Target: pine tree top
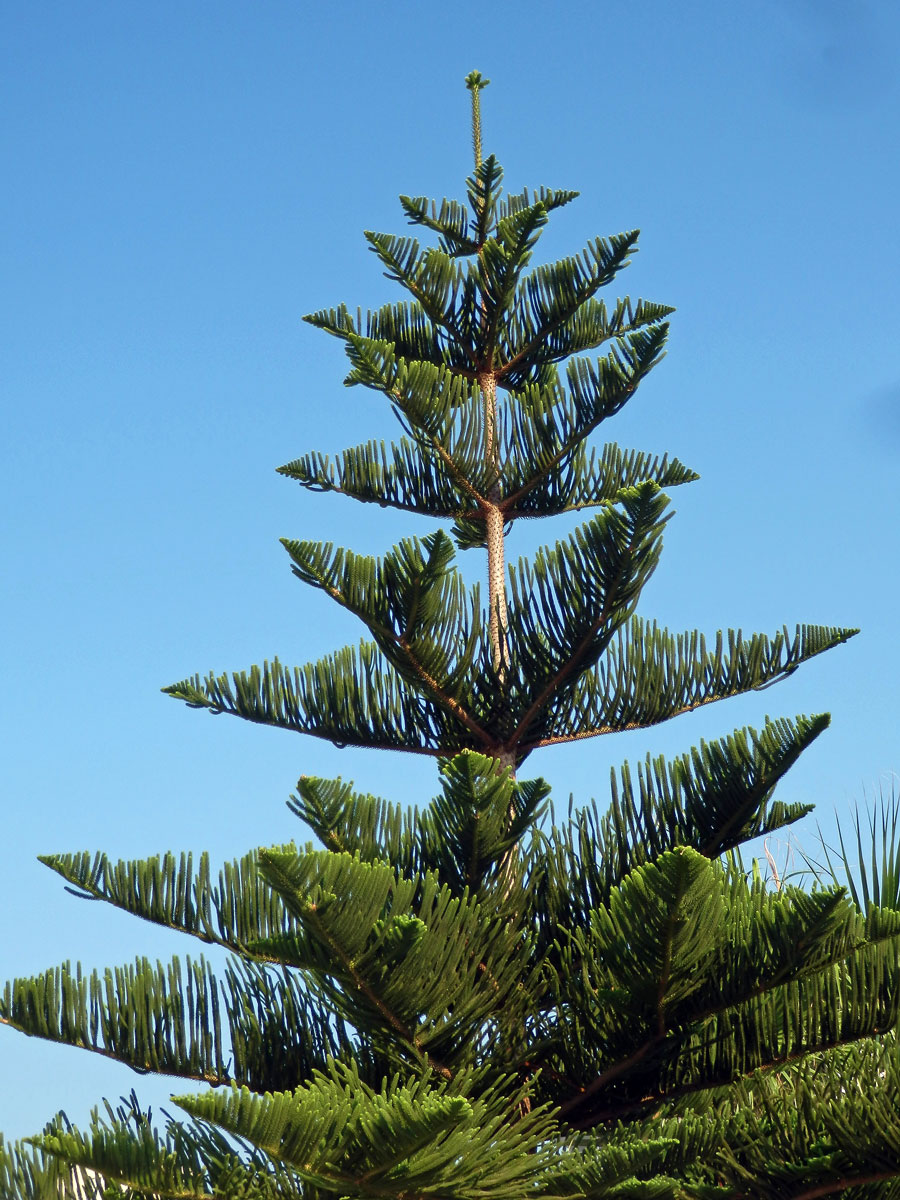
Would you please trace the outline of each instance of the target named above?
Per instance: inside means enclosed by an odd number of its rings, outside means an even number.
[[[808,889],[743,868],[741,849],[805,815],[809,806],[773,798],[777,783],[829,724],[827,715],[768,720],[667,761],[653,757],[613,775],[609,808],[589,803],[556,817],[543,779],[521,779],[518,769],[535,749],[651,725],[780,680],[855,631],[806,625],[770,635],[671,633],[635,611],[660,557],[671,488],[697,477],[676,459],[591,442],[662,358],[671,308],[653,302],[599,299],[636,249],[636,231],[595,239],[577,255],[533,267],[533,254],[551,214],[577,194],[543,188],[504,196],[499,162],[481,154],[480,72],[469,74],[475,169],[464,202],[401,197],[404,214],[439,242],[367,232],[369,248],[409,298],[355,318],[343,304],[307,318],[346,344],[349,383],[383,394],[404,431],[397,443],[304,454],[280,470],[304,487],[404,510],[442,525],[373,557],[312,539],[283,539],[295,576],[359,618],[367,640],[299,669],[273,662],[229,675],[195,676],[165,690],[194,706],[347,744],[431,755],[439,761],[440,791],[430,802],[384,801],[341,779],[301,778],[289,805],[319,843],[260,848],[215,871],[206,854],[114,861],[102,854],[51,854],[42,859],[74,891],[229,953],[223,973],[202,958],[136,962],[99,974],[65,965],[5,987],[0,1023],[197,1085],[160,1130],[135,1096],[97,1112],[85,1131],[57,1118],[29,1148],[0,1152],[0,1200],[242,1196],[246,1200],[622,1200],[629,1198],[807,1200],[848,1190],[861,1199],[892,1194],[900,1175],[896,1022],[900,1016],[900,901],[877,889],[858,903],[824,877]],[[515,521],[583,510],[586,520],[568,536],[507,567],[506,544]],[[469,549],[485,555],[486,593],[462,580],[455,556]]]
[[[788,676],[801,662],[851,637],[853,630],[807,626],[766,635],[671,633],[635,615],[642,589],[658,564],[670,506],[665,491],[699,477],[677,458],[594,443],[594,435],[623,408],[664,355],[671,306],[622,296],[609,305],[600,295],[628,264],[637,244],[637,230],[591,240],[582,251],[553,263],[533,265],[534,253],[552,213],[573,201],[578,192],[548,188],[505,194],[502,169],[493,154],[482,160],[479,92],[488,82],[476,70],[469,74],[476,162],[462,201],[401,196],[404,215],[439,243],[425,248],[413,237],[366,231],[368,247],[409,298],[364,314],[345,305],[318,310],[305,319],[343,341],[351,368],[344,383],[384,395],[403,434],[391,445],[370,441],[335,454],[311,451],[279,469],[302,486],[439,520],[450,530],[405,539],[379,559],[324,543],[283,539],[296,576],[360,618],[368,638],[317,663],[290,670],[277,659],[246,671],[190,677],[165,690],[191,704],[354,746],[397,749],[444,758],[469,749],[517,766],[536,748],[646,726]],[[506,546],[516,521],[584,511],[590,518],[577,531],[506,569]],[[454,547],[487,552],[487,594],[464,584],[455,563]]]

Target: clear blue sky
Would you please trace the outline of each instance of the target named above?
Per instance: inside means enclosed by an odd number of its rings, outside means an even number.
[[[653,751],[672,753],[771,715],[830,710],[834,724],[782,786],[782,799],[816,800],[825,825],[900,771],[897,486],[900,451],[900,354],[893,328],[898,302],[898,102],[900,11],[894,3],[812,1],[592,3],[343,3],[6,0],[2,24],[2,308],[4,737],[1,978],[32,973],[70,957],[92,967],[199,948],[71,896],[34,858],[39,852],[103,848],[118,857],[207,847],[217,860],[305,833],[283,806],[298,774],[344,774],[362,788],[412,802],[434,794],[433,764],[350,750],[188,711],[158,689],[197,670],[243,667],[271,655],[301,663],[359,636],[353,625],[292,579],[277,536],[323,537],[375,553],[426,524],[307,495],[272,470],[307,449],[334,450],[392,430],[376,395],[343,390],[340,347],[299,322],[303,312],[340,301],[373,306],[392,294],[360,236],[364,228],[403,232],[398,193],[460,196],[470,161],[465,73],[477,67],[493,80],[484,95],[485,147],[502,158],[510,183],[580,188],[546,240],[549,253],[578,249],[587,237],[641,226],[642,247],[621,289],[678,306],[668,358],[608,433],[624,444],[677,454],[703,477],[673,494],[678,514],[641,610],[674,628],[773,630],[800,620],[862,626],[861,636],[772,689],[650,731],[532,757],[525,772],[549,777],[559,803],[607,794],[609,765]],[[93,1101],[131,1090],[157,1105],[171,1089],[107,1062],[0,1030],[0,1130],[26,1135],[60,1106],[82,1121]]]

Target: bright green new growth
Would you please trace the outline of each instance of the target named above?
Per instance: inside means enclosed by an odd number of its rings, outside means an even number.
[[[588,444],[597,427],[620,410],[663,354],[668,306],[598,297],[635,251],[637,232],[596,239],[576,256],[533,267],[532,254],[550,215],[577,194],[548,189],[503,196],[497,159],[482,157],[480,93],[488,81],[470,73],[474,165],[465,203],[401,197],[407,220],[437,237],[437,249],[410,238],[367,232],[370,249],[410,298],[364,316],[340,305],[307,318],[346,344],[350,383],[384,394],[404,432],[397,444],[368,442],[334,456],[309,452],[280,470],[303,486],[421,515],[448,527],[405,539],[378,560],[326,543],[284,539],[294,574],[361,619],[368,639],[314,664],[195,676],[165,690],[192,705],[354,746],[404,750],[437,758],[442,792],[421,807],[381,800],[340,781],[302,777],[290,807],[322,844],[260,849],[214,873],[205,855],[118,862],[84,852],[43,858],[74,891],[231,952],[223,975],[201,960],[135,964],[91,976],[67,965],[6,986],[0,1020],[27,1033],[108,1055],[134,1068],[210,1085],[173,1101],[183,1112],[158,1131],[134,1095],[80,1131],[58,1117],[32,1145],[3,1151],[0,1198],[171,1197],[496,1200],[588,1198],[888,1196],[900,1178],[897,1053],[899,912],[828,888],[770,887],[740,866],[739,847],[803,817],[809,808],[772,799],[774,786],[829,722],[826,716],[771,720],[675,758],[622,767],[606,812],[591,804],[552,824],[545,782],[518,778],[518,767],[538,748],[653,725],[703,705],[772,684],[855,631],[806,625],[768,635],[671,633],[634,612],[660,556],[670,488],[697,478],[675,458]],[[506,569],[506,543],[516,520],[589,510],[575,533]],[[454,563],[458,549],[485,554],[487,593],[466,586]]]

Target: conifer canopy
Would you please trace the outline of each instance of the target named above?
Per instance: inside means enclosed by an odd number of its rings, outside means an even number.
[[[773,798],[776,784],[828,725],[827,715],[772,718],[666,760],[654,756],[613,774],[608,802],[583,798],[560,816],[542,779],[520,777],[525,760],[543,747],[653,726],[704,705],[770,686],[855,630],[809,624],[758,633],[671,631],[636,610],[661,554],[672,489],[698,479],[678,458],[598,440],[595,435],[631,398],[665,353],[670,306],[607,294],[637,249],[637,230],[600,237],[555,263],[534,260],[543,229],[578,193],[545,187],[506,193],[498,159],[482,154],[481,93],[489,81],[471,72],[473,165],[463,200],[400,197],[412,235],[366,231],[367,245],[402,298],[372,312],[324,307],[306,320],[344,343],[348,384],[376,392],[400,423],[397,441],[302,453],[279,470],[301,486],[426,519],[378,558],[316,540],[283,539],[293,574],[360,620],[364,639],[316,662],[194,674],[163,690],[191,706],[350,745],[428,755],[437,760],[438,795],[382,800],[341,779],[301,777],[289,806],[316,841],[257,849],[222,867],[175,853],[119,863],[100,853],[50,853],[41,859],[75,892],[228,952],[224,971],[197,956],[130,963],[92,974],[68,963],[7,984],[0,1003],[2,1024],[175,1079],[174,1114],[157,1123],[134,1092],[78,1129],[61,1114],[28,1143],[0,1149],[0,1200],[227,1197],[249,1200],[592,1200],[873,1198],[900,1195],[897,1021],[900,1014],[900,908],[893,891],[767,879],[741,858],[741,847],[805,816],[808,806]],[[583,512],[574,532],[509,565],[506,546],[517,521]],[[467,551],[484,561],[483,587],[466,584],[457,561]],[[205,1085],[181,1095],[178,1080]]]

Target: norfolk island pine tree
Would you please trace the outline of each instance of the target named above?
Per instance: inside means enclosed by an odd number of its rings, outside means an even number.
[[[274,662],[241,673],[191,678],[164,690],[192,705],[350,745],[427,754],[439,764],[441,795],[414,809],[359,793],[341,780],[302,778],[291,804],[324,848],[284,846],[253,852],[214,875],[205,856],[115,862],[89,853],[46,856],[71,889],[231,952],[220,977],[201,958],[132,964],[95,976],[65,967],[6,986],[0,1020],[27,1033],[104,1053],[134,1068],[208,1084],[201,1093],[172,1098],[180,1113],[158,1129],[133,1093],[80,1131],[58,1116],[30,1144],[3,1149],[1,1196],[27,1197],[412,1197],[791,1197],[895,1195],[900,1169],[896,1044],[900,913],[866,902],[864,912],[837,888],[771,888],[740,863],[740,846],[800,818],[808,808],[773,800],[774,785],[827,725],[827,716],[780,719],[614,777],[608,811],[591,804],[549,825],[547,784],[519,777],[525,760],[538,748],[655,724],[698,706],[772,684],[854,631],[806,626],[769,636],[674,634],[634,615],[641,591],[658,562],[670,490],[697,477],[677,460],[588,442],[629,399],[663,354],[670,308],[644,301],[598,299],[635,249],[636,232],[592,241],[579,255],[535,268],[531,255],[550,214],[576,197],[567,190],[503,195],[501,166],[481,151],[480,91],[488,81],[469,75],[475,164],[464,203],[401,197],[406,218],[437,238],[430,250],[414,239],[367,232],[370,248],[410,298],[356,318],[343,305],[307,319],[343,341],[352,368],[346,382],[383,393],[404,430],[396,445],[367,443],[332,457],[312,452],[280,469],[303,486],[434,518],[443,527],[374,559],[316,541],[284,541],[295,574],[362,620],[370,639],[299,670]],[[583,511],[587,520],[569,537],[506,569],[505,541],[516,520]],[[487,594],[465,586],[453,561],[458,550],[487,556]]]

